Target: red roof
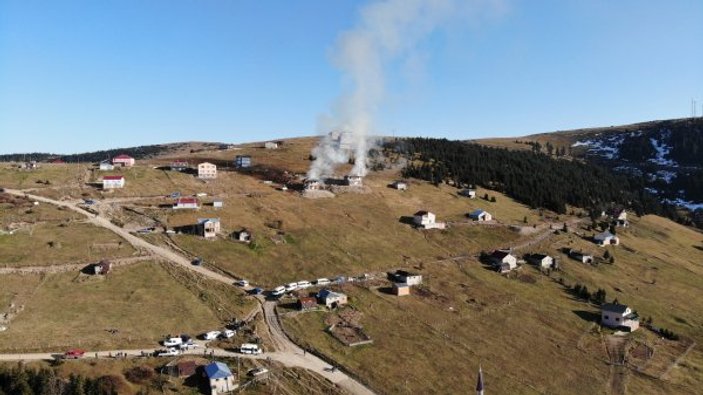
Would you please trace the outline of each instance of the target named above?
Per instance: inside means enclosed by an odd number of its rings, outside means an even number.
[[[113,160],[124,159],[133,159],[133,158],[125,154],[121,154],[113,158]]]
[[[112,175],[114,176],[103,176],[103,180],[119,180],[124,179],[124,176],[116,176]]]
[[[197,204],[198,202],[196,198],[190,197],[182,197],[177,200],[177,204]]]

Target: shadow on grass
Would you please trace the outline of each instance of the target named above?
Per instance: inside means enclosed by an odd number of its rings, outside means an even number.
[[[391,287],[379,287],[378,290],[379,294],[380,293],[391,295],[394,295],[393,288]]]
[[[410,216],[401,216],[399,220],[400,223],[408,225],[415,226],[414,219],[414,217]]]
[[[600,321],[600,314],[592,311],[577,310],[573,310],[573,313],[576,315],[580,318],[588,322],[592,322],[599,323]]]

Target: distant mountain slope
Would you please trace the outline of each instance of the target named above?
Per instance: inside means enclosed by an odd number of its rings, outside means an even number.
[[[486,145],[505,147],[511,149],[529,149],[547,153],[563,154],[567,157],[578,158],[613,169],[617,172],[640,178],[645,187],[664,201],[675,203],[692,209],[703,208],[703,118],[653,121],[629,125],[538,134],[514,139],[494,139],[478,140],[477,142]]]
[[[42,162],[43,161],[61,160],[67,162],[96,162],[109,159],[120,154],[126,154],[137,159],[145,159],[172,152],[198,150],[208,149],[209,150],[227,146],[220,143],[181,142],[183,143],[176,143],[151,145],[121,148],[74,154],[64,155],[52,153],[21,153],[0,155],[0,162],[33,160]]]

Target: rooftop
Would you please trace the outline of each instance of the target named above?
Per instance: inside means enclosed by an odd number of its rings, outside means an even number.
[[[226,378],[232,376],[232,374],[228,366],[221,362],[215,362],[208,364],[205,368],[205,372],[209,379],[215,379]]]

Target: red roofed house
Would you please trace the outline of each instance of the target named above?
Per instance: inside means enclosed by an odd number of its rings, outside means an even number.
[[[180,197],[173,206],[174,209],[197,209],[199,208],[198,201],[196,198],[192,197]]]
[[[113,165],[118,166],[126,167],[130,167],[134,165],[135,163],[135,159],[127,155],[123,154],[113,157],[112,161]]]
[[[108,176],[103,176],[102,183],[102,189],[108,189],[123,188],[125,184],[125,180],[124,176],[110,175],[106,175]]]

